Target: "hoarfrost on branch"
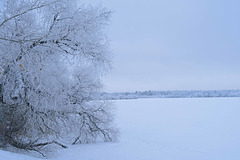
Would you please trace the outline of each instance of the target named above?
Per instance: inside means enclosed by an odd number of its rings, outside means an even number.
[[[77,0],[9,0],[2,1],[3,5],[0,14],[0,104],[0,146],[10,145],[23,149],[40,151],[40,148],[48,144],[60,144],[58,141],[65,143],[84,143],[93,142],[102,138],[106,141],[110,141],[115,139],[116,132],[112,125],[112,116],[110,107],[107,102],[97,100],[96,93],[101,89],[101,77],[110,66],[110,55],[108,49],[108,42],[106,38],[106,32],[105,28],[108,23],[110,12],[101,6],[93,7],[94,6],[79,5]]]

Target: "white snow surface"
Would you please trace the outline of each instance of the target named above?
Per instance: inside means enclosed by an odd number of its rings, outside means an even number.
[[[240,98],[210,98],[196,99],[180,98],[178,99],[148,99],[126,100],[116,100],[115,104],[117,108],[116,115],[116,121],[117,125],[120,130],[120,135],[119,142],[115,143],[109,143],[87,144],[74,146],[64,150],[59,150],[57,156],[53,160],[240,160]],[[32,160],[37,158],[5,151],[0,151],[0,159],[9,160]]]

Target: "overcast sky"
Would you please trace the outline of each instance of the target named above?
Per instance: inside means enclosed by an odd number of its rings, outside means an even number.
[[[111,50],[114,55],[113,64],[113,69],[109,75],[104,79],[105,91],[111,92],[118,91],[168,90],[197,89],[240,89],[240,6],[240,0],[139,0],[121,0],[117,1],[109,0],[88,0],[89,3],[97,3],[102,2],[102,5],[114,11],[111,24],[109,27],[109,37],[111,44]]]

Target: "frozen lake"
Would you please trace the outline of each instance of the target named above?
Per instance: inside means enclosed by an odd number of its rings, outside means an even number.
[[[88,144],[76,146],[60,151],[58,157],[53,159],[61,160],[80,160],[78,159],[87,160],[240,160],[240,98],[213,98],[191,99],[148,99],[126,100],[116,100],[115,104],[117,108],[116,113],[116,122],[121,134],[120,138],[118,143],[108,143]],[[0,156],[6,159],[27,159],[34,159],[36,158],[0,151]]]
[[[122,152],[123,155],[130,155],[125,157],[127,159],[133,159],[172,160],[227,160],[240,160],[240,98],[214,98],[212,99],[147,99],[124,101],[117,101],[119,117],[118,118],[119,125],[122,135],[120,143],[123,147]]]

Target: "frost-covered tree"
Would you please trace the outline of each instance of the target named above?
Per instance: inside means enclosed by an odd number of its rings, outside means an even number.
[[[22,149],[39,151],[40,148],[49,144],[57,144],[57,145],[83,143],[93,142],[102,139],[106,141],[114,140],[116,133],[112,125],[112,114],[108,103],[100,101],[96,98],[96,93],[101,89],[101,77],[110,64],[109,62],[108,45],[105,28],[108,22],[110,12],[100,6],[95,7],[83,5],[79,5],[77,0],[1,0],[0,19],[0,145],[3,146],[11,145]]]

